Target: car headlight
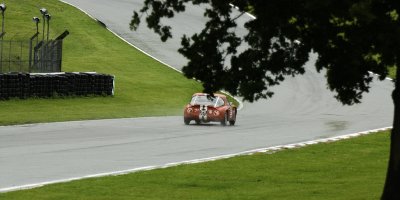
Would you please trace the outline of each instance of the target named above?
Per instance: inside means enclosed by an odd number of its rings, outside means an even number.
[[[193,109],[191,108],[187,108],[187,113],[189,113],[193,112]]]

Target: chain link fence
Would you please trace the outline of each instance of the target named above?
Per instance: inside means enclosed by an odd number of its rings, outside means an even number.
[[[31,59],[29,63],[29,72],[61,72],[62,52],[62,40],[49,40],[51,41],[38,43],[33,49],[32,54],[33,54]]]
[[[4,40],[0,40],[0,72],[2,73],[13,72],[29,72],[29,46],[30,42],[28,41],[20,41]]]
[[[0,40],[0,73],[20,72],[33,73],[40,73],[61,72],[63,38],[70,34],[66,31],[54,40],[43,41],[45,40],[38,41],[38,34],[36,34],[29,40],[24,41],[6,40]]]

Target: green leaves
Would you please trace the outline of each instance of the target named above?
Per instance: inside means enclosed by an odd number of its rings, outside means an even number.
[[[130,29],[136,31],[140,23],[140,19],[139,14],[135,11],[133,16],[132,17],[130,24]]]
[[[144,6],[140,12],[146,15],[147,26],[160,35],[161,40],[164,41],[171,37],[171,27],[162,25],[159,20],[164,17],[171,18],[175,13],[184,11],[186,4],[190,2],[195,5],[208,4],[203,14],[208,20],[204,29],[200,32],[190,37],[186,36],[182,38],[182,47],[178,51],[190,61],[183,69],[184,74],[189,78],[195,78],[203,82],[205,92],[213,92],[224,89],[234,95],[238,95],[249,101],[271,97],[273,93],[270,88],[285,80],[285,76],[294,76],[305,73],[304,65],[308,60],[311,50],[319,55],[316,64],[318,70],[326,69],[327,73],[328,87],[337,93],[336,98],[344,104],[349,105],[360,102],[364,92],[368,92],[371,79],[370,71],[377,73],[382,80],[388,75],[387,66],[395,66],[400,59],[395,52],[400,48],[400,29],[398,21],[398,11],[400,7],[396,1],[372,0],[327,0],[323,1],[315,0],[302,1],[282,0],[234,0],[233,2],[224,0],[146,0]],[[242,37],[237,36],[235,30],[237,25],[235,21],[242,16],[245,10],[251,10],[256,19],[250,19],[244,24],[249,33]],[[135,12],[130,26],[135,28],[140,24],[139,15]],[[237,48],[242,44],[248,48],[238,53]],[[379,55],[379,63],[367,55]],[[234,10],[230,3],[234,4],[240,11]]]

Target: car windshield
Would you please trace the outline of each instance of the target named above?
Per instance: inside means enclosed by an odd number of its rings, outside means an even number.
[[[197,96],[193,96],[191,101],[190,104],[193,105],[205,105],[209,106],[209,105],[217,107],[224,105],[224,104],[223,100],[219,97],[213,97],[209,95],[195,95]]]

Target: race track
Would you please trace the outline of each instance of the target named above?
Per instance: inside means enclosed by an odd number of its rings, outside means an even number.
[[[365,94],[362,104],[349,107],[343,106],[334,99],[332,93],[326,89],[326,82],[323,74],[319,74],[313,69],[316,55],[312,55],[305,75],[290,79],[274,89],[276,93],[273,99],[250,104],[245,102],[243,110],[239,111],[236,127],[222,127],[216,124],[184,126],[182,117],[159,117],[68,122],[0,127],[0,189],[77,177],[169,163],[235,153],[265,147],[324,138],[391,126],[393,111],[393,106],[390,96],[394,84],[390,81],[375,81],[369,94]],[[70,3],[77,6],[102,22],[111,30],[134,45],[163,62],[179,70],[186,60],[176,51],[180,44],[180,34],[201,30],[204,20],[201,7],[189,7],[187,12],[167,22],[173,26],[174,39],[162,44],[157,35],[146,29],[143,23],[138,32],[131,32],[128,25],[134,9],[141,8],[141,0],[65,0]],[[243,16],[238,24],[248,20],[249,16]],[[238,28],[238,32],[246,30]]]

